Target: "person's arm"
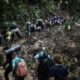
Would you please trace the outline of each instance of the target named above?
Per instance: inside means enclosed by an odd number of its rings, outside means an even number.
[[[12,68],[14,71],[15,67],[15,60],[12,60]]]
[[[35,63],[36,68],[37,68],[39,63],[38,58],[37,60],[36,58]]]
[[[37,58],[35,61],[35,73],[37,73],[37,70],[39,62]]]

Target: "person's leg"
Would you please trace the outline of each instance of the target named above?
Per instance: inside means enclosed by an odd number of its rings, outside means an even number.
[[[9,77],[8,76],[11,71],[12,71],[11,66],[9,66],[5,69],[4,76],[5,80],[9,80]]]
[[[13,43],[15,35],[13,32],[12,35],[11,42]]]
[[[25,80],[25,78],[23,77],[16,77],[15,80]]]
[[[38,80],[49,80],[49,77],[47,76],[38,76]]]
[[[43,80],[42,76],[39,75],[38,78],[38,80]]]
[[[24,77],[20,77],[20,80],[25,80],[25,78]]]

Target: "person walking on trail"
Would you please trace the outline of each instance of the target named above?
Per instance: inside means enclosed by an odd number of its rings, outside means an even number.
[[[20,57],[15,53],[17,52],[13,52],[12,58],[13,56],[12,64],[13,76],[14,80],[25,80],[25,78],[28,74],[27,67],[25,61]]]
[[[45,24],[43,20],[44,19],[37,19],[36,22],[36,30],[43,30],[45,26]]]
[[[37,73],[38,80],[49,80],[49,74],[48,76],[49,71],[49,67],[53,65],[52,63],[52,59],[51,59],[50,55],[45,53],[44,50],[40,50],[42,49],[38,50],[37,54],[34,56],[35,61],[36,65],[36,67],[37,71],[36,69]]]
[[[4,72],[4,76],[5,80],[9,80],[9,76],[8,76],[12,70],[12,63],[11,65],[12,59],[12,51],[6,54],[5,51],[6,50],[10,49],[8,48],[10,47],[4,47],[3,50],[4,54],[5,52],[6,60],[3,65]],[[8,65],[8,66],[7,67],[7,65]]]
[[[3,48],[3,52],[5,53],[6,61],[3,63],[4,75],[5,80],[9,80],[9,76],[7,76],[11,73],[9,72],[12,72],[12,60],[13,58],[12,57],[13,51],[20,51],[20,47],[21,46],[17,45],[13,47],[11,47],[7,46]]]
[[[35,27],[34,24],[29,21],[28,20],[25,24],[26,30],[26,32],[29,36],[33,34],[31,33],[35,31]]]
[[[11,32],[15,35],[13,36],[16,36],[21,39],[22,37],[22,35],[20,34],[22,34],[19,28],[16,23],[12,23],[12,26],[10,28]]]
[[[49,72],[50,79],[53,78],[55,79],[53,80],[67,80],[68,70],[64,64],[63,65],[63,60],[61,55],[59,54],[55,54],[53,58],[54,64],[50,69]]]
[[[11,31],[7,31],[6,36],[7,41],[9,45],[11,44],[12,36],[12,32]]]

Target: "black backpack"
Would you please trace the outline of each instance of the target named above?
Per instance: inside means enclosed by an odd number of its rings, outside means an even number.
[[[39,59],[40,64],[38,66],[38,73],[41,74],[46,74],[46,76],[49,72],[49,68],[53,65],[53,60],[52,59],[48,57],[48,55],[44,53],[43,56],[39,56],[38,61]]]

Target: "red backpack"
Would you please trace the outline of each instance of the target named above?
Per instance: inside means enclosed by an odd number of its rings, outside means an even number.
[[[19,62],[17,66],[16,75],[19,77],[24,77],[28,75],[28,72],[27,67],[25,62]]]

